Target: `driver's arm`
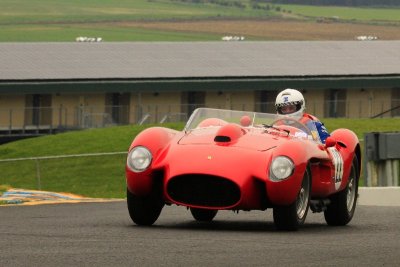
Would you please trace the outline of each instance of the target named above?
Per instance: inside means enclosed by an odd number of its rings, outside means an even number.
[[[324,144],[327,137],[331,136],[330,135],[327,130],[323,123],[319,121],[312,121],[310,122],[314,124],[314,127],[317,131],[319,135],[319,137],[322,143]],[[307,127],[311,128],[307,125]]]

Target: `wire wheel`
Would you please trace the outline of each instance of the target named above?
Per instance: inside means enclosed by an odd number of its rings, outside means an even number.
[[[309,179],[303,179],[302,187],[301,188],[298,196],[296,202],[297,217],[299,218],[303,218],[305,215],[308,209],[310,196],[310,190]]]
[[[349,177],[349,181],[347,191],[347,208],[348,212],[351,212],[354,206],[354,204],[356,200],[356,194],[355,177],[354,179],[355,175],[353,169],[352,170],[351,177]]]

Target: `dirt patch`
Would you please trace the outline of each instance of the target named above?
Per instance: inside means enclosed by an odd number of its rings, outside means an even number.
[[[358,36],[363,36],[367,35],[376,36],[382,40],[400,40],[400,26],[375,25],[334,22],[330,23],[322,23],[303,21],[265,20],[242,20],[222,21],[216,20],[214,21],[190,21],[168,22],[116,22],[112,24],[122,27],[130,27],[148,29],[174,31],[182,32],[218,34],[222,36],[227,35],[237,35],[244,36],[248,39],[259,40],[353,40]]]

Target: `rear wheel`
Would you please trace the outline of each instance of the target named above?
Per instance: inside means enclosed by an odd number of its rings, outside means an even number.
[[[158,218],[164,205],[164,203],[161,197],[155,194],[151,194],[147,196],[141,197],[143,196],[137,196],[132,193],[127,189],[127,202],[129,214],[133,222],[138,225],[152,225]]]
[[[194,219],[198,221],[205,222],[211,222],[217,214],[218,210],[212,210],[196,208],[190,208],[191,213]]]
[[[286,206],[282,206],[274,207],[273,211],[273,215],[275,226],[280,230],[286,230],[293,231],[298,229],[305,221],[309,207],[310,203],[311,183],[311,174],[310,169],[311,168],[307,167],[305,172],[299,192],[295,202],[290,205]]]
[[[337,226],[342,226],[348,224],[351,220],[353,216],[355,211],[358,194],[358,183],[359,179],[358,164],[358,160],[356,154],[353,159],[349,177],[347,185],[345,189],[337,193],[330,198],[331,202],[324,214],[325,219],[328,225]]]

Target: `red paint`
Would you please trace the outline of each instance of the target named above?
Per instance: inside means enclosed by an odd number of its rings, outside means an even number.
[[[299,191],[304,173],[308,164],[311,168],[312,182],[312,197],[326,197],[343,189],[347,182],[353,157],[358,144],[358,140],[354,133],[345,129],[335,130],[325,146],[306,139],[298,139],[283,134],[279,135],[268,133],[264,127],[242,127],[248,124],[240,120],[240,124],[228,123],[218,119],[208,119],[199,124],[204,128],[191,130],[186,133],[159,127],[147,129],[137,136],[131,144],[130,149],[139,145],[147,147],[152,153],[153,159],[149,169],[141,173],[135,173],[126,167],[126,175],[127,187],[132,193],[143,196],[150,193],[154,185],[154,178],[156,174],[162,173],[163,197],[167,203],[199,208],[244,210],[259,209],[265,209],[268,202],[268,208],[276,205],[288,205],[294,202]],[[168,183],[177,176],[190,174],[213,176],[232,182],[240,188],[240,198],[237,202],[227,206],[212,207],[204,205],[195,205],[177,201],[167,193]],[[290,158],[296,166],[293,175],[284,181],[276,182],[269,179],[269,165],[276,156],[285,156]],[[344,161],[342,186],[337,191],[333,180],[334,170],[331,156],[328,152],[327,147],[336,147]],[[226,136],[230,138],[229,142],[215,142],[215,136]]]

